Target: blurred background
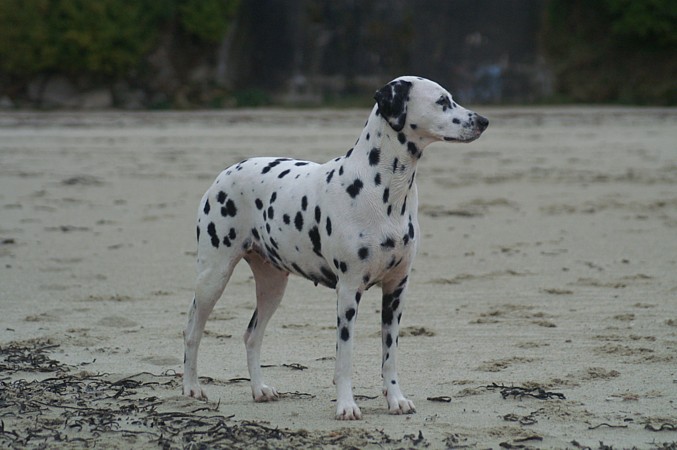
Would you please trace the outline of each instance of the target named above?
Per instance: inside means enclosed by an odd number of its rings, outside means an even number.
[[[677,105],[677,0],[137,0],[0,0],[0,109],[35,108],[107,109],[180,109],[267,106],[363,106],[371,104],[374,90],[389,80],[403,74],[419,75],[441,82],[460,102],[494,104],[591,103],[654,105]]]

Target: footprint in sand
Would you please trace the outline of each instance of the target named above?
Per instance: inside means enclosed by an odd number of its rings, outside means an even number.
[[[109,316],[103,318],[99,320],[98,325],[109,327],[122,328],[130,328],[134,327],[138,325],[136,322],[125,317],[119,316]]]
[[[139,361],[152,364],[158,366],[174,366],[179,364],[182,362],[179,358],[171,356],[148,356],[150,357],[141,358]]]

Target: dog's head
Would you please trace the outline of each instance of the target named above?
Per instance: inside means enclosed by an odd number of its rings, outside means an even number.
[[[431,142],[436,141],[470,142],[478,138],[488,125],[488,119],[458,105],[452,98],[451,94],[435,82],[420,77],[404,76],[393,80],[377,91],[374,97],[378,106],[378,112],[396,132],[403,132],[408,135],[417,135],[424,140]]]

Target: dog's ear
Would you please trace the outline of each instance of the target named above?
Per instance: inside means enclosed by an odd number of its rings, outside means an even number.
[[[393,129],[398,132],[402,130],[406,121],[407,109],[407,104],[412,83],[404,80],[396,80],[389,83],[375,93],[374,97],[378,105],[378,111],[388,122]]]

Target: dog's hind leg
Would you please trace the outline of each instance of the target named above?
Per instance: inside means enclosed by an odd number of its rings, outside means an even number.
[[[256,402],[266,402],[278,399],[278,393],[274,388],[264,384],[260,364],[260,353],[266,325],[280,304],[288,281],[288,272],[277,269],[256,253],[252,252],[246,255],[245,259],[248,263],[254,275],[256,290],[257,305],[244,336],[244,342],[246,347],[248,368],[251,382],[252,396]]]
[[[195,295],[188,314],[188,322],[184,332],[184,359],[183,394],[188,396],[206,399],[205,393],[199,385],[197,370],[197,358],[199,345],[207,319],[216,303],[221,296],[236,264],[241,257],[234,257],[226,262],[221,267],[215,264],[203,265],[198,270],[198,275],[196,283]]]

